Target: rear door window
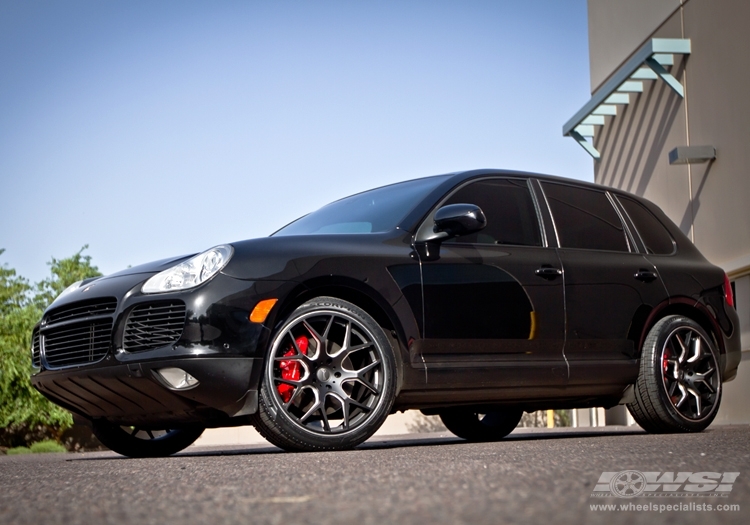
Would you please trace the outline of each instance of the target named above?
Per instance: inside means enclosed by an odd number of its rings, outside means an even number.
[[[628,252],[629,246],[623,224],[604,191],[587,189],[561,184],[543,182],[542,185],[553,216],[561,247]]]
[[[638,231],[647,251],[648,254],[667,255],[674,253],[675,248],[673,239],[663,224],[643,205],[632,199],[618,195],[617,198],[625,210]]]

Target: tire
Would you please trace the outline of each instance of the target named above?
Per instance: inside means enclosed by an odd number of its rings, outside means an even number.
[[[446,428],[457,436],[472,442],[483,442],[500,440],[514,430],[520,421],[523,413],[521,409],[509,408],[501,411],[482,413],[470,408],[455,407],[440,411],[439,415]]]
[[[275,333],[265,364],[259,399],[259,408],[253,421],[260,434],[271,443],[287,451],[341,450],[354,447],[368,439],[381,425],[389,414],[394,401],[396,385],[396,368],[393,350],[386,334],[370,315],[352,303],[334,297],[317,297],[298,307]]]
[[[176,453],[184,449],[196,441],[205,429],[201,427],[167,430],[160,430],[142,429],[138,427],[126,427],[117,425],[104,420],[96,420],[92,422],[93,432],[102,444],[114,451],[122,455],[135,458],[156,457],[165,457]]]
[[[635,420],[644,430],[654,433],[683,432],[700,432],[710,425],[718,412],[722,388],[718,354],[713,340],[699,324],[684,316],[672,315],[660,319],[648,333],[642,349],[639,376],[634,388],[635,400],[626,406]]]

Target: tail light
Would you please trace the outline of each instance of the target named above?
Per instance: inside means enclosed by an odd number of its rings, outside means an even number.
[[[735,305],[734,300],[734,296],[731,284],[728,277],[726,273],[724,275],[724,283],[723,288],[725,300],[729,306],[734,307]]]

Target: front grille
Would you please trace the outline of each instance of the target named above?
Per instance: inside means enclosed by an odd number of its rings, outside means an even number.
[[[186,308],[184,303],[180,301],[152,303],[138,305],[130,312],[124,329],[123,342],[123,347],[126,351],[135,352],[153,349],[174,343],[181,337],[186,317]]]
[[[47,324],[51,324],[68,320],[93,316],[114,315],[117,305],[117,300],[113,297],[109,297],[80,302],[58,308],[51,311],[46,315],[46,320]]]
[[[90,364],[103,359],[109,350],[113,323],[111,318],[76,324],[69,324],[56,328],[49,328],[44,333],[44,352],[47,363],[52,367],[60,367]]]
[[[110,349],[113,329],[113,317],[117,308],[117,300],[112,296],[73,303],[51,310],[45,315],[39,335],[41,335],[38,346],[46,362],[45,366],[56,368],[92,364],[104,358]]]
[[[32,363],[33,367],[37,368],[41,368],[41,343],[40,336],[38,328],[33,331],[32,337]]]

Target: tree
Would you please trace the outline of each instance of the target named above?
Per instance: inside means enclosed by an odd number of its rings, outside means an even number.
[[[78,281],[93,277],[97,277],[102,275],[96,266],[91,266],[91,256],[82,254],[84,250],[88,249],[88,245],[84,245],[78,252],[69,258],[58,260],[53,257],[49,263],[51,274],[49,278],[43,280],[36,285],[36,293],[34,299],[35,304],[45,309],[65,288]]]
[[[27,295],[31,288],[26,279],[16,275],[16,270],[7,268],[7,264],[0,267],[0,316],[3,316],[15,308],[19,308],[23,307],[27,299]],[[5,251],[4,249],[0,249],[0,257]]]
[[[63,289],[78,280],[101,275],[97,268],[91,265],[91,256],[81,254],[88,246],[84,246],[81,250],[69,258],[58,260],[53,258],[49,264],[51,276],[32,287],[26,279],[17,275],[15,270],[4,264],[0,267],[0,445],[9,446],[24,445],[31,441],[46,437],[57,438],[64,430],[72,425],[71,413],[50,402],[34,389],[30,382],[31,364],[31,338],[34,325],[40,320],[45,309]],[[0,256],[5,251],[0,248]]]

